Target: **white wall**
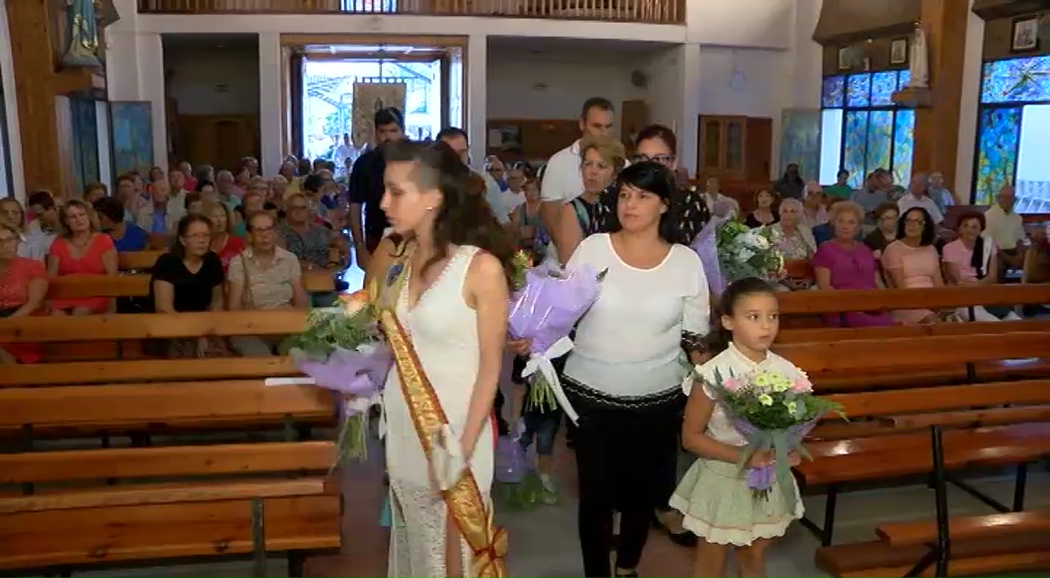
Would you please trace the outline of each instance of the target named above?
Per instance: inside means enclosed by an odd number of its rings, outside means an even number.
[[[618,109],[622,101],[647,98],[647,91],[632,85],[630,79],[631,72],[639,68],[638,56],[610,58],[608,53],[597,52],[554,55],[532,55],[518,51],[511,52],[495,49],[488,52],[487,79],[487,119],[572,119],[578,117],[582,103],[589,97],[598,96],[608,98]]]
[[[795,3],[799,1],[804,2],[809,0],[687,0],[687,42],[730,47],[751,47],[787,50],[791,48],[792,36],[791,22]]]
[[[182,44],[165,46],[164,59],[165,70],[173,74],[170,78],[170,95],[177,101],[179,113],[193,115],[244,114],[258,114],[260,107],[260,50],[254,43],[234,44],[221,47],[204,42],[191,45]]]
[[[22,157],[22,150],[20,136],[20,128],[14,74],[14,67],[7,21],[6,0],[0,0],[0,74],[3,84],[4,108],[6,115],[4,126],[6,127],[8,152],[11,162],[11,179],[13,183],[13,195],[20,200],[24,200],[26,195]],[[0,179],[0,187],[6,188],[6,183]],[[0,167],[0,175],[5,171]]]
[[[133,22],[127,22],[122,29],[116,26],[124,21],[123,17],[107,31],[107,92],[109,101],[147,101],[151,104],[153,139],[154,165],[168,169],[168,146],[165,104],[165,84],[162,40],[160,33],[147,33],[136,31]]]
[[[968,14],[966,43],[959,122],[956,167],[952,190],[958,202],[968,204],[971,198],[977,134],[978,110],[982,72],[982,57],[985,22],[970,10]]]
[[[279,34],[273,33],[259,34],[257,61],[258,63],[256,80],[257,84],[256,111],[260,118],[261,171],[265,175],[276,175],[283,160],[284,142],[282,124],[289,118],[288,111],[281,111],[282,98],[281,94],[284,89],[282,78],[283,54]]]

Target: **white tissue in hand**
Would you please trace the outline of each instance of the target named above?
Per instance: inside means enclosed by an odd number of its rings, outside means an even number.
[[[459,439],[454,434],[448,424],[443,424],[441,428],[432,438],[431,451],[431,461],[436,483],[443,492],[452,488],[459,480],[466,468],[466,464]]]

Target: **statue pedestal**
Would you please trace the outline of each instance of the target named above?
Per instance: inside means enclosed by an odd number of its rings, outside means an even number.
[[[896,104],[909,108],[928,108],[932,107],[932,91],[929,87],[923,88],[907,87],[892,94],[892,101]]]

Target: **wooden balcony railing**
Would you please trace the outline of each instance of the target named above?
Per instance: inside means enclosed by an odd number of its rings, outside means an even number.
[[[685,23],[685,0],[138,0],[138,12],[183,14],[264,13],[299,14],[387,14],[516,17],[680,24]]]

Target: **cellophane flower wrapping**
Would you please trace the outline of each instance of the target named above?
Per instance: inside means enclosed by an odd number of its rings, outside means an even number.
[[[757,499],[767,499],[774,483],[778,483],[786,505],[791,509],[799,498],[791,478],[788,453],[794,451],[806,458],[811,458],[800,443],[821,418],[835,413],[842,415],[841,406],[813,394],[812,384],[804,372],[794,377],[772,370],[762,370],[740,376],[730,375],[724,376],[716,369],[715,383],[709,384],[734,426],[749,442],[741,458],[740,466],[748,469],[747,482]],[[762,468],[753,468],[746,466],[755,451],[772,451],[775,463]]]
[[[719,224],[715,234],[719,268],[723,284],[728,285],[735,281],[748,277],[756,277],[769,281],[780,279],[784,274],[784,257],[776,248],[778,241],[776,231],[767,225],[752,229],[745,224],[735,220],[728,220]]]
[[[542,265],[530,269],[525,273],[523,285],[513,295],[510,307],[508,331],[513,339],[529,339],[531,343],[530,353],[532,357],[545,355],[554,344],[568,337],[580,319],[597,299],[600,291],[600,280],[605,275],[586,264],[576,269],[565,271],[553,266]],[[542,372],[538,371],[529,376],[530,394],[527,404],[529,408],[553,409],[558,406],[550,385]]]
[[[721,271],[717,241],[717,231],[725,221],[714,216],[701,230],[693,240],[690,246],[700,259],[709,285],[710,291],[717,296],[722,293],[727,285]]]
[[[308,314],[307,327],[302,334],[290,337],[282,346],[298,369],[313,379],[316,386],[332,391],[339,396],[340,428],[338,434],[338,455],[334,466],[345,461],[362,461],[367,459],[367,442],[369,430],[369,409],[380,402],[379,396],[393,362],[392,353],[377,325],[373,309],[363,290],[350,295],[340,296],[342,306],[314,309]]]
[[[542,482],[532,466],[522,441],[525,431],[523,420],[519,420],[517,429],[513,434],[498,436],[495,449],[495,467],[494,476],[496,484],[494,488],[495,493],[507,507],[518,510],[528,509],[540,504],[544,490]]]

